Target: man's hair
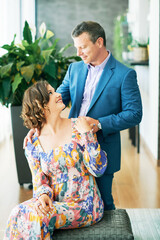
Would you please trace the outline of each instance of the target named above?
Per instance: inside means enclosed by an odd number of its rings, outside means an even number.
[[[40,130],[43,126],[46,121],[44,109],[48,107],[46,106],[49,101],[49,94],[47,88],[47,87],[49,84],[48,82],[44,80],[40,80],[26,90],[23,97],[22,107],[22,111],[21,116],[24,122],[24,126],[25,126],[30,129],[33,128],[37,128]]]
[[[105,32],[101,25],[96,22],[90,21],[84,21],[78,25],[73,29],[72,34],[71,34],[73,38],[80,36],[81,34],[85,32],[89,34],[90,38],[90,39],[94,44],[98,38],[101,37],[103,38],[103,43],[105,47],[106,45],[106,39]]]

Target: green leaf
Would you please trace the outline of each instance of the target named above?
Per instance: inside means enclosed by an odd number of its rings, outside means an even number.
[[[2,100],[3,98],[3,92],[2,87],[2,83],[0,81],[0,102],[4,101]]]
[[[61,39],[58,39],[58,38],[54,40],[53,45],[52,43],[49,39],[45,38],[41,39],[43,38],[40,38],[39,47],[40,45],[41,50],[46,50],[55,49],[55,48],[57,44],[57,42]]]
[[[20,49],[25,50],[25,47],[21,44],[16,44],[16,47],[17,45]]]
[[[65,51],[70,47],[73,45],[71,44],[67,44],[67,45],[60,49],[58,53],[61,54]]]
[[[8,99],[11,88],[10,79],[9,77],[5,79],[4,79],[2,83],[4,98],[7,99]]]
[[[49,39],[54,36],[54,33],[52,31],[48,30],[47,29],[46,38]]]
[[[8,51],[11,49],[11,46],[7,44],[4,45],[0,48],[2,48]]]
[[[81,61],[82,60],[79,56],[73,55],[74,56],[66,57],[66,60],[72,60]]]
[[[49,50],[44,50],[42,51],[42,55],[47,63],[48,63],[49,59],[50,56],[53,50],[53,49]]]
[[[2,78],[8,73],[11,68],[13,64],[14,63],[10,63],[2,67],[1,68],[1,76]]]
[[[12,43],[11,41],[11,46],[12,48],[15,44],[16,33],[15,35],[14,33],[14,37]]]
[[[55,48],[57,44],[60,39],[56,38],[58,39],[55,39],[54,43],[47,49],[55,49]]]
[[[29,44],[26,40],[22,40],[22,45],[25,47],[29,46]]]
[[[21,82],[21,80],[24,78],[19,74],[20,73],[16,74],[13,82],[12,83],[12,89],[13,93],[14,93],[18,86]]]
[[[20,67],[25,63],[25,61],[21,61],[17,63],[16,66],[18,71],[20,71]]]
[[[13,49],[15,45],[15,41],[16,35],[15,33],[14,36],[12,43],[11,41],[11,45],[6,44],[1,47],[2,48],[9,51]]]
[[[45,73],[49,74],[52,78],[56,78],[56,72],[57,74],[56,65],[54,61],[50,61],[50,63],[45,65],[44,70]]]
[[[31,65],[22,67],[21,69],[21,73],[24,78],[26,81],[27,82],[29,83],[32,78],[32,77],[34,73],[34,66],[32,63]]]
[[[30,45],[32,42],[32,35],[30,30],[29,25],[27,21],[25,21],[25,25],[23,31],[23,36],[24,40],[26,40]]]

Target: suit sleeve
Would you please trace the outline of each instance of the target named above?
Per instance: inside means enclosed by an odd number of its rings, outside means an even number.
[[[33,197],[37,198],[41,196],[42,194],[46,194],[49,195],[50,198],[53,199],[53,191],[49,184],[49,180],[48,176],[45,175],[41,168],[41,166],[38,152],[35,146],[32,144],[28,142],[27,146],[25,149],[25,155],[28,161],[30,169],[32,174],[33,190]]]
[[[61,85],[57,88],[56,92],[60,93],[62,96],[63,101],[66,106],[67,106],[70,100],[71,100],[70,93],[69,84],[70,86],[70,73],[72,64],[71,63],[68,69],[64,79]]]
[[[136,72],[135,71],[130,69],[127,73],[122,83],[120,91],[121,91],[121,112],[120,112],[116,114],[112,114],[98,119],[100,122],[102,126],[102,130],[104,137],[108,135],[109,134],[115,133],[122,130],[132,127],[140,123],[140,122],[142,118],[142,105],[140,93],[139,88],[137,82]]]

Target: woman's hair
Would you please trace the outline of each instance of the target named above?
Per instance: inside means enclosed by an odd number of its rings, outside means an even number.
[[[106,39],[105,32],[101,25],[96,22],[88,21],[84,21],[78,25],[73,29],[72,33],[72,37],[74,38],[79,36],[83,33],[85,32],[89,34],[90,38],[90,39],[94,44],[100,36],[101,37],[103,38],[103,43],[105,47],[106,45]]]
[[[24,122],[24,126],[25,126],[30,129],[33,128],[37,128],[40,130],[43,126],[46,121],[45,115],[45,111],[44,110],[48,107],[46,106],[49,101],[49,94],[47,88],[47,87],[49,84],[48,82],[44,80],[40,80],[26,90],[23,97],[22,108],[21,116]]]

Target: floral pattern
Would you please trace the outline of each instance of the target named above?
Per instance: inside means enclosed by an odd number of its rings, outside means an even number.
[[[82,134],[76,131],[75,124],[76,119],[71,119],[72,127],[72,139],[71,143],[53,149],[46,153],[43,150],[38,138],[34,134],[32,144],[28,142],[25,152],[32,173],[33,183],[33,198],[20,204],[13,209],[9,218],[4,239],[5,240],[23,240],[39,240],[43,239],[46,240],[53,239],[54,233],[54,229],[61,229],[85,227],[93,224],[97,222],[102,218],[104,210],[103,202],[96,184],[95,177],[101,176],[104,172],[107,166],[107,160],[106,153],[102,151],[97,141],[96,135],[92,131]],[[37,215],[34,209],[34,205],[38,197],[45,193],[48,194],[53,203],[53,207],[49,214],[44,217]]]

